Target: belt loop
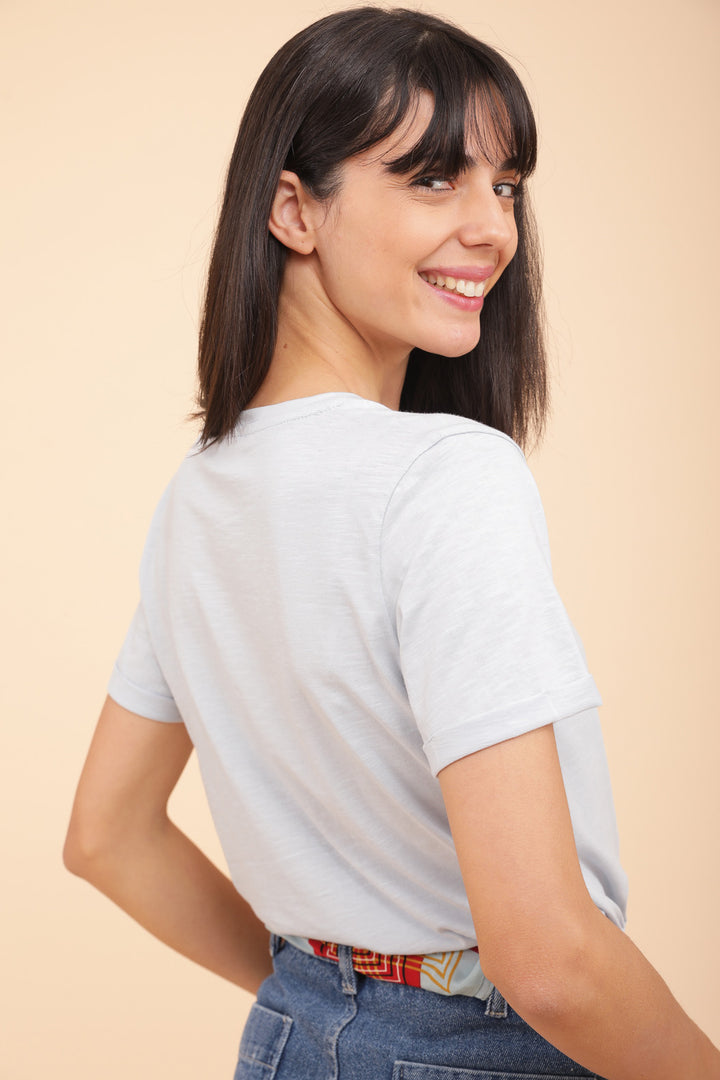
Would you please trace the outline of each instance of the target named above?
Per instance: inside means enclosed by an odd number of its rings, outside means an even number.
[[[284,938],[271,932],[269,942],[269,953],[273,959],[286,943]]]
[[[357,983],[356,974],[352,964],[353,956],[353,951],[351,946],[343,945],[338,945],[337,949],[338,957],[338,963],[341,977],[342,989],[343,994],[354,997],[357,993]]]
[[[487,1004],[485,1012],[485,1017],[503,1018],[507,1018],[507,1003],[496,987],[493,987],[490,995],[487,1000]]]

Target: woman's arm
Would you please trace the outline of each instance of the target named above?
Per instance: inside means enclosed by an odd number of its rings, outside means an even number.
[[[519,1014],[546,1039],[576,1061],[609,1080],[720,1080],[720,1053],[683,1011],[660,977],[627,936],[595,907],[586,889],[579,866],[552,725],[462,758],[440,771],[439,778],[478,937],[480,961],[484,971]]]
[[[163,942],[212,971],[253,993],[271,970],[267,931],[231,883],[167,817],[167,803],[193,748],[183,724],[151,721],[128,711],[108,698],[102,711],[78,787],[64,850],[66,868],[89,881]]]

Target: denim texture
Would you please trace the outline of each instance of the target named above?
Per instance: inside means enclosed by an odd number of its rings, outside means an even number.
[[[445,997],[416,987],[394,984],[359,975],[352,969],[350,949],[339,947],[339,963],[308,955],[273,937],[274,972],[260,988],[243,1033],[234,1080],[526,1080],[595,1077],[554,1048],[519,1017],[496,990],[486,1001],[460,996]]]

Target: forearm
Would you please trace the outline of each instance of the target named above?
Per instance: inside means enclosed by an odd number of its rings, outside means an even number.
[[[144,831],[132,832],[91,853],[70,850],[65,852],[68,868],[88,880],[155,936],[180,953],[253,994],[272,969],[268,949],[268,932],[228,879],[200,850],[193,842],[166,817]]]
[[[438,774],[476,928],[481,965],[517,1012],[551,1043],[597,1075],[612,1080],[720,1080],[720,1054],[681,1009],[660,977],[627,937],[595,907],[584,885],[552,725],[505,741],[456,761]]]
[[[628,937],[597,911],[589,946],[558,976],[563,985],[559,995],[549,993],[545,1003],[518,1001],[518,1012],[550,1042],[574,1059],[608,1080],[677,1080],[681,1077],[692,1077],[696,1080],[720,1080],[720,1053],[683,1011],[660,976]]]

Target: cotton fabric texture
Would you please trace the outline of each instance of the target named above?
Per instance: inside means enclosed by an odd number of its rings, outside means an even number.
[[[601,702],[573,627],[553,584],[543,511],[533,479],[517,444],[492,428],[453,416],[400,413],[352,394],[333,393],[247,410],[232,437],[188,455],[160,501],[149,532],[141,569],[141,601],[112,675],[108,692],[123,706],[153,720],[185,723],[197,751],[208,798],[233,881],[267,926],[277,934],[334,941],[386,953],[429,953],[466,949],[477,943],[436,776],[444,766],[472,752],[553,722],[582,871],[595,905],[623,927],[627,883],[619,862],[613,805],[596,706]]]

